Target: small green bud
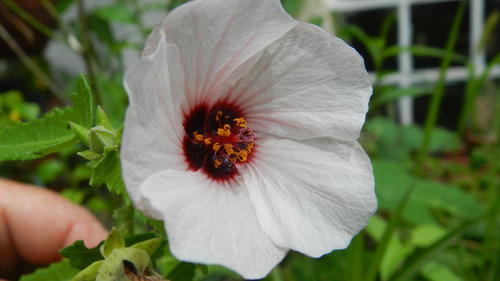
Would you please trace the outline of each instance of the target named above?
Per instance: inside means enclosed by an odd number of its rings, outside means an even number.
[[[124,269],[124,261],[133,264],[135,269],[137,273],[143,273],[146,269],[150,263],[150,257],[145,251],[137,249],[127,248],[122,248],[118,249],[114,249],[111,253],[106,259],[98,270],[98,274],[95,280],[98,281],[107,281],[111,280],[122,281],[131,281],[126,275]]]
[[[116,145],[115,141],[116,137],[114,132],[107,129],[100,125],[92,128],[89,133],[89,141],[90,151],[97,153],[103,153],[106,147],[111,147]]]

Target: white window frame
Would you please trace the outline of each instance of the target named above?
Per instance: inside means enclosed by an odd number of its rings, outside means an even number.
[[[386,8],[394,8],[397,12],[397,28],[398,32],[397,41],[398,45],[402,47],[410,46],[412,44],[413,30],[411,19],[413,5],[430,4],[443,2],[460,1],[458,0],[323,0],[325,4],[331,11],[340,12],[351,12],[371,10]],[[382,79],[381,83],[397,85],[401,87],[406,87],[425,82],[436,83],[439,71],[437,68],[429,69],[414,69],[412,53],[406,52],[401,52],[398,56],[398,69],[394,74],[388,75]],[[482,73],[487,66],[485,50],[475,50],[479,44],[484,26],[485,16],[485,7],[484,0],[470,0],[470,18],[469,57],[471,62],[475,67],[475,74]],[[411,124],[414,122],[413,113],[413,99],[408,97],[398,100],[400,122],[403,124]],[[466,81],[469,75],[466,67],[450,67],[446,77],[446,82]],[[496,78],[500,77],[500,66],[495,66],[490,73],[490,78]]]

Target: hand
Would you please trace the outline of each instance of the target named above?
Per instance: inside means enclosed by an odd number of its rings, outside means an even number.
[[[97,219],[86,209],[71,202],[53,191],[7,180],[0,179],[0,278],[16,278],[27,266],[42,266],[62,259],[58,252],[62,248],[71,244],[76,240],[84,240],[87,247],[94,247],[107,237],[107,232]]]

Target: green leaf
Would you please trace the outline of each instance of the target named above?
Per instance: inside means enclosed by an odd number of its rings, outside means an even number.
[[[395,269],[397,264],[389,262],[387,262],[387,257],[398,260],[404,258],[408,249],[402,249],[401,243],[397,240],[396,229],[402,214],[414,190],[414,185],[413,184],[407,186],[405,191],[401,199],[397,203],[396,209],[380,238],[374,256],[371,260],[370,264],[368,265],[365,280],[370,281],[376,279],[378,269],[382,266],[383,274],[388,274]],[[386,263],[383,263],[384,259]]]
[[[178,265],[168,274],[167,279],[171,280],[180,281],[191,281],[193,280],[195,275],[196,265],[191,263],[188,263],[182,262]]]
[[[438,262],[431,261],[423,267],[421,271],[420,271],[424,277],[428,280],[433,281],[440,281],[444,280],[449,281],[462,281],[463,279],[459,277],[452,271],[446,266]]]
[[[70,259],[70,265],[78,269],[82,270],[90,265],[95,262],[103,259],[99,249],[100,245],[96,247],[89,249],[85,246],[82,240],[75,241],[75,243],[60,250],[60,254],[64,257]]]
[[[87,128],[83,126],[77,124],[70,121],[69,124],[69,125],[71,129],[75,135],[84,145],[88,147],[89,145],[89,136],[90,130]]]
[[[79,273],[75,277],[72,281],[95,281],[99,269],[102,265],[104,261],[105,260],[100,260],[93,263]]]
[[[157,236],[159,235],[154,232],[148,232],[144,233],[141,233],[135,234],[131,236],[125,238],[125,243],[126,247],[129,247],[135,244],[139,243],[152,239],[159,237]]]
[[[160,237],[156,237],[158,238],[155,238],[140,242],[135,244],[130,247],[132,248],[139,249],[143,250],[148,253],[148,255],[152,256],[160,249],[162,245],[164,245],[165,240]]]
[[[42,280],[59,281],[68,281],[72,280],[78,273],[80,271],[70,266],[70,262],[66,259],[64,259],[60,262],[51,264],[49,267],[37,269],[34,273],[27,275],[22,276],[19,281],[38,281]]]
[[[417,97],[425,95],[430,95],[432,92],[432,88],[425,86],[421,86],[417,87],[399,88],[394,88],[380,92],[380,94],[374,97],[373,105],[376,106],[384,104],[390,102],[394,101],[403,97]]]
[[[110,24],[109,22],[97,16],[93,15],[89,15],[88,18],[88,30],[94,32],[97,36],[101,42],[105,43],[110,47],[114,45],[115,44],[115,40],[114,35],[111,29]]]
[[[288,0],[286,1],[282,1],[283,8],[286,10],[288,14],[294,15],[300,12],[301,7],[302,8],[304,1],[305,0]]]
[[[376,140],[377,153],[377,157],[387,159],[392,159],[403,160],[407,159],[411,152],[415,151],[420,147],[424,137],[424,133],[421,127],[413,125],[405,126],[401,126],[386,118],[382,117],[376,117],[366,122],[365,126],[365,130],[373,134]],[[457,150],[461,147],[461,142],[457,133],[441,128],[436,128],[433,133],[429,147],[429,152],[452,152]]]
[[[403,212],[402,217],[408,221],[420,224],[436,224],[436,221],[431,212],[432,209],[438,209],[443,210],[459,218],[469,218],[484,211],[485,207],[477,202],[472,195],[462,191],[458,187],[421,179],[414,177],[408,172],[404,164],[399,161],[385,161],[373,159],[372,161],[376,183],[376,191],[380,209],[394,210],[397,204],[401,199],[407,186],[414,184],[415,188],[411,197],[408,201]]]
[[[93,152],[89,149],[90,150],[80,151],[82,152],[77,152],[77,156],[78,155],[90,161],[94,161],[99,159],[101,156],[101,154]]]
[[[128,204],[130,203],[125,188],[121,175],[121,169],[119,157],[119,154],[117,150],[112,150],[96,164],[90,180],[90,185],[94,186],[98,186],[102,184],[106,184],[107,188],[111,191],[123,196]]]
[[[111,231],[105,241],[101,246],[100,249],[101,255],[105,257],[106,258],[110,255],[113,250],[119,248],[124,248],[125,246],[125,242],[120,232],[117,228],[113,227]]]
[[[134,14],[132,9],[128,8],[125,4],[121,3],[118,3],[111,5],[97,8],[94,12],[95,16],[107,21],[113,21],[128,24],[132,24],[136,23]]]
[[[471,220],[463,221],[460,225],[455,228],[450,230],[447,234],[424,250],[415,254],[411,256],[401,269],[392,276],[389,280],[392,281],[399,281],[408,280],[412,276],[425,265],[432,261],[433,257],[447,247],[454,241],[461,236],[468,230],[472,227],[482,222],[486,218],[488,214],[482,215]]]
[[[57,109],[40,119],[27,123],[17,123],[16,125],[5,127],[0,129],[0,161],[17,160],[28,160],[42,157],[50,153],[56,152],[73,145],[77,143],[77,139],[72,131],[69,127],[69,121],[73,122],[84,127],[90,128],[93,124],[95,107],[89,88],[82,75],[78,81],[77,92],[73,97],[73,108],[66,108],[62,110]]]
[[[108,117],[104,111],[100,106],[97,107],[96,118],[96,125],[100,125],[104,127],[106,129],[110,131],[114,131],[113,125],[111,123]]]
[[[66,10],[69,6],[71,6],[75,0],[58,0],[56,3],[56,8],[59,13],[61,13]]]
[[[414,229],[413,229],[411,233],[410,242],[414,245],[420,247],[427,247],[434,243],[440,239],[446,234],[446,230],[442,227],[438,225],[419,225]]]

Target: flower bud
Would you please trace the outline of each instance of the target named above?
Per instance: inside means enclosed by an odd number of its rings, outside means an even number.
[[[114,132],[107,129],[100,125],[92,128],[89,133],[89,144],[91,152],[100,153],[104,153],[105,148],[114,146],[115,144],[116,137]]]

